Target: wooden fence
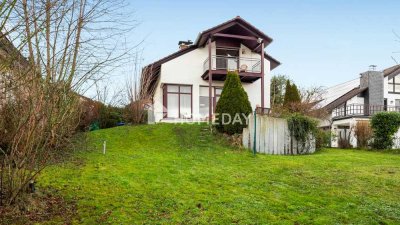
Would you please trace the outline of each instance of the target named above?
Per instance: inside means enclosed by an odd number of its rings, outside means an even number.
[[[256,152],[268,154],[287,155],[306,154],[315,152],[315,139],[311,138],[304,144],[299,143],[293,138],[290,135],[286,119],[270,117],[266,115],[262,115],[256,114],[256,122],[254,122],[254,115],[251,115],[249,119],[249,124],[248,128],[245,128],[243,132],[243,146],[252,150],[254,149],[254,141],[255,143]],[[255,140],[253,139],[255,134]]]

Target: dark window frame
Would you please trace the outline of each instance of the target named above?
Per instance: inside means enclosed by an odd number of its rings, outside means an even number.
[[[232,59],[236,60],[236,69],[239,69],[240,48],[241,47],[224,47],[222,46],[218,47],[217,45],[215,54],[216,56],[216,69],[228,69],[228,59]],[[228,54],[218,54],[218,51],[225,51],[226,53],[230,51],[232,52],[236,52],[234,53],[238,55],[228,56]]]
[[[180,84],[168,83],[164,83],[162,87],[163,91],[163,105],[164,107],[163,118],[178,119],[174,117],[168,117],[168,107],[167,109],[168,103],[168,94],[177,94],[178,96],[178,118],[183,119],[192,119],[193,117],[193,85],[187,84]],[[190,117],[188,118],[183,118],[181,114],[181,95],[190,95],[191,103],[191,108]],[[176,92],[172,91],[168,91],[168,86],[178,86],[178,91]],[[181,92],[181,87],[190,87],[190,93]]]
[[[217,101],[216,103],[216,98],[221,96],[221,94],[220,94],[217,95],[216,91],[217,89],[221,89],[221,93],[222,93],[223,86],[214,86],[213,84],[212,88],[212,90],[213,88],[212,93],[213,91],[212,96],[213,94],[212,99],[213,103],[212,105],[213,113],[215,113],[216,105]],[[209,88],[209,86],[204,85],[200,85],[199,88],[199,101],[200,103],[200,98],[203,97],[210,97],[207,95],[208,96],[204,96],[200,95],[200,88]],[[210,107],[210,106],[211,105],[207,106]]]
[[[389,79],[388,80],[388,90],[389,88],[388,92],[392,94],[400,94],[400,92],[396,92],[395,90],[395,86],[398,85],[400,86],[400,77],[396,76],[393,77],[392,80],[393,78],[393,82],[390,82],[391,79]]]

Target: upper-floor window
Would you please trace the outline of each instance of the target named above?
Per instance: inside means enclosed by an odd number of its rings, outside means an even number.
[[[216,69],[220,69],[227,70],[225,69],[232,70],[237,70],[238,68],[238,62],[239,52],[239,48],[216,48]]]
[[[389,79],[388,84],[388,92],[391,93],[399,93],[400,95],[400,77],[394,76],[396,77],[392,77],[394,78]]]

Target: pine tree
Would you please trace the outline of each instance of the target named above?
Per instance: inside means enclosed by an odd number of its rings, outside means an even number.
[[[284,104],[282,104],[286,107],[288,107],[293,103],[300,103],[301,101],[301,99],[299,91],[296,85],[294,84],[290,84],[290,81],[287,81],[286,86],[286,88],[284,100]]]
[[[283,104],[285,107],[289,105],[291,93],[291,85],[289,80],[286,81],[285,91],[284,100]]]
[[[221,95],[216,107],[216,120],[217,124],[216,127],[218,131],[230,134],[241,133],[244,127],[246,127],[247,117],[252,111],[251,105],[249,101],[248,96],[241,83],[239,76],[236,72],[228,72]]]
[[[291,102],[296,103],[300,103],[301,101],[300,93],[296,85],[297,84],[294,84],[291,86],[292,92]]]

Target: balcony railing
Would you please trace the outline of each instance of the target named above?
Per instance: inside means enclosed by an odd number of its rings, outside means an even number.
[[[390,111],[400,112],[400,107],[398,106],[377,105],[357,104],[350,104],[345,106],[339,107],[333,110],[332,116],[334,119],[351,116],[371,116],[379,112]]]
[[[259,73],[261,73],[261,61],[260,59],[250,58],[236,57],[224,56],[219,56],[213,55],[215,56],[211,56],[211,70],[236,70],[240,72]],[[203,68],[203,72],[205,72],[209,70],[209,58],[208,58],[204,61]]]

